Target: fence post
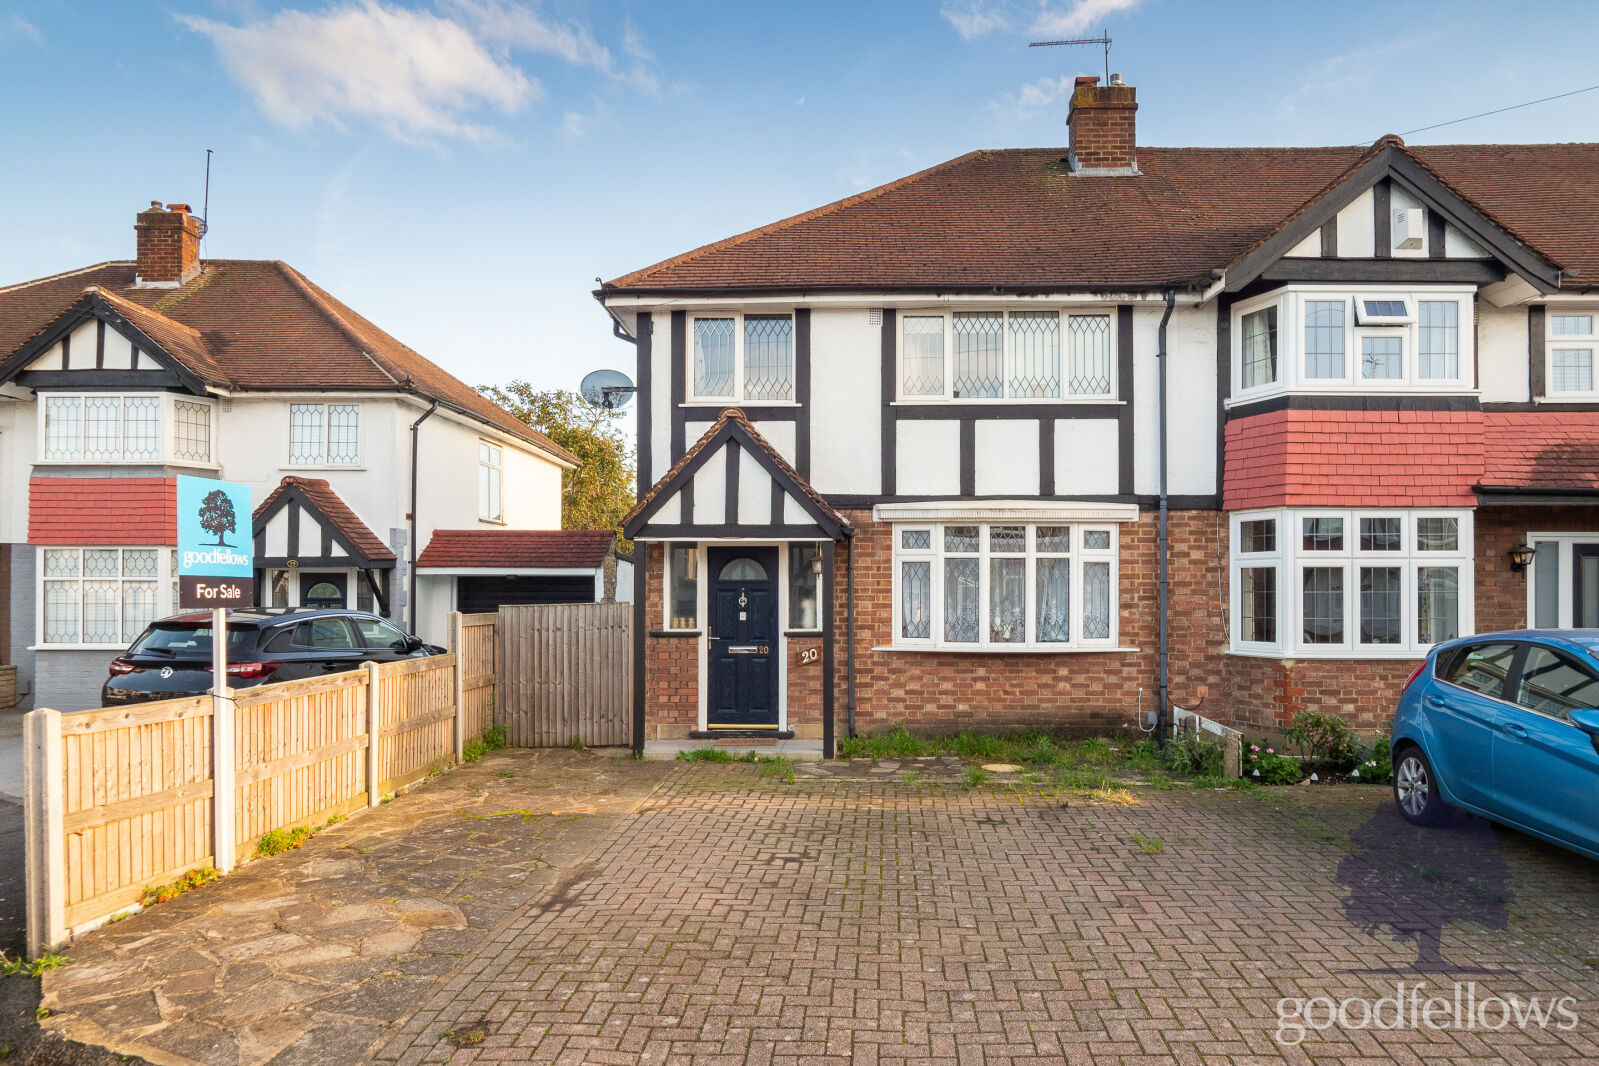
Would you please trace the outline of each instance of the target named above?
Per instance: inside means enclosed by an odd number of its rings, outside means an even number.
[[[215,868],[223,873],[229,872],[237,865],[235,709],[223,679],[214,682],[212,702],[212,828],[213,860]]]
[[[65,910],[64,789],[60,711],[40,709],[29,712],[24,720],[25,865],[27,908],[27,954],[35,959],[66,939]]]
[[[376,807],[380,801],[378,787],[381,779],[379,773],[381,730],[379,690],[380,678],[378,663],[370,661],[364,664],[367,674],[367,726],[368,740],[367,765],[367,787],[369,807]]]
[[[464,630],[462,613],[456,610],[449,613],[449,640],[450,650],[455,657],[453,678],[455,764],[459,765],[463,762],[465,739],[464,674]]]

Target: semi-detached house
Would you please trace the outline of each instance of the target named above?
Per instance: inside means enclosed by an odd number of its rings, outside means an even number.
[[[108,262],[0,289],[0,648],[8,648],[25,702],[67,710],[98,706],[108,662],[153,619],[175,611],[176,475],[214,476],[251,485],[256,513],[240,517],[241,533],[254,538],[258,602],[265,606],[347,607],[373,611],[440,644],[450,609],[489,610],[500,604],[629,596],[628,566],[618,568],[608,531],[561,531],[561,479],[577,459],[281,262],[199,258],[200,222],[184,204],[157,205],[137,214],[137,259]]]
[[[1081,77],[1071,99],[1068,148],[976,151],[870,191],[615,278],[595,293],[637,352],[641,498],[624,531],[641,543],[638,714],[648,739],[739,730],[820,735],[831,715],[867,730],[902,721],[927,729],[1046,722],[1123,726],[1169,701],[1237,725],[1277,726],[1305,707],[1333,711],[1374,730],[1427,647],[1460,634],[1527,625],[1599,625],[1599,145],[1408,145],[1390,135],[1365,148],[1149,148],[1136,144],[1134,88]]]

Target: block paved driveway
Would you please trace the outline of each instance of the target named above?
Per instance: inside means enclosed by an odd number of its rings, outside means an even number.
[[[1253,795],[1179,789],[1061,799],[1021,789],[904,781],[776,780],[747,765],[682,764],[548,893],[499,927],[488,946],[447,977],[375,1054],[380,1063],[872,1063],[1567,1062],[1599,1061],[1599,865],[1476,821],[1421,839],[1391,816],[1385,789],[1302,787]],[[1327,1029],[1290,1048],[1275,1040],[1282,997],[1392,998],[1397,980],[1452,997],[1454,982],[1475,982],[1475,999],[1574,996],[1575,1027],[1475,1029],[1465,1016],[1441,1029]],[[1413,972],[1427,928],[1439,929],[1443,972]]]

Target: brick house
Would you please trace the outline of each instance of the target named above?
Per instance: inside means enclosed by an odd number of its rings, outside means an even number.
[[[610,280],[595,295],[637,350],[641,498],[625,530],[641,543],[638,716],[648,739],[735,730],[821,736],[834,716],[866,731],[902,721],[927,730],[1040,722],[1118,726],[1172,703],[1239,726],[1275,727],[1304,707],[1336,711],[1370,731],[1387,721],[1396,691],[1431,644],[1462,633],[1528,625],[1599,625],[1599,145],[1409,146],[1390,135],[1365,148],[1147,148],[1136,144],[1134,88],[1081,77],[1071,99],[1068,148],[977,151],[875,189]]]
[[[108,662],[154,619],[175,611],[176,475],[210,476],[250,484],[257,505],[252,520],[258,601],[263,606],[347,607],[373,611],[434,642],[444,642],[449,610],[561,598],[592,599],[618,585],[610,533],[561,530],[561,482],[577,459],[281,262],[200,259],[201,222],[183,205],[154,205],[137,215],[137,256],[0,288],[0,647],[17,668],[23,702],[65,710],[98,706]],[[528,553],[525,534],[537,531],[543,550]]]

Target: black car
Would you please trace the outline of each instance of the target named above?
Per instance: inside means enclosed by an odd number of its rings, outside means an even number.
[[[376,616],[360,611],[286,608],[228,611],[227,682],[232,689],[307,678],[356,669],[364,661],[385,662],[443,654],[444,649],[422,642]],[[210,611],[178,615],[156,621],[122,654],[111,662],[108,679],[102,690],[102,704],[108,706],[204,694],[212,688],[212,617]]]

